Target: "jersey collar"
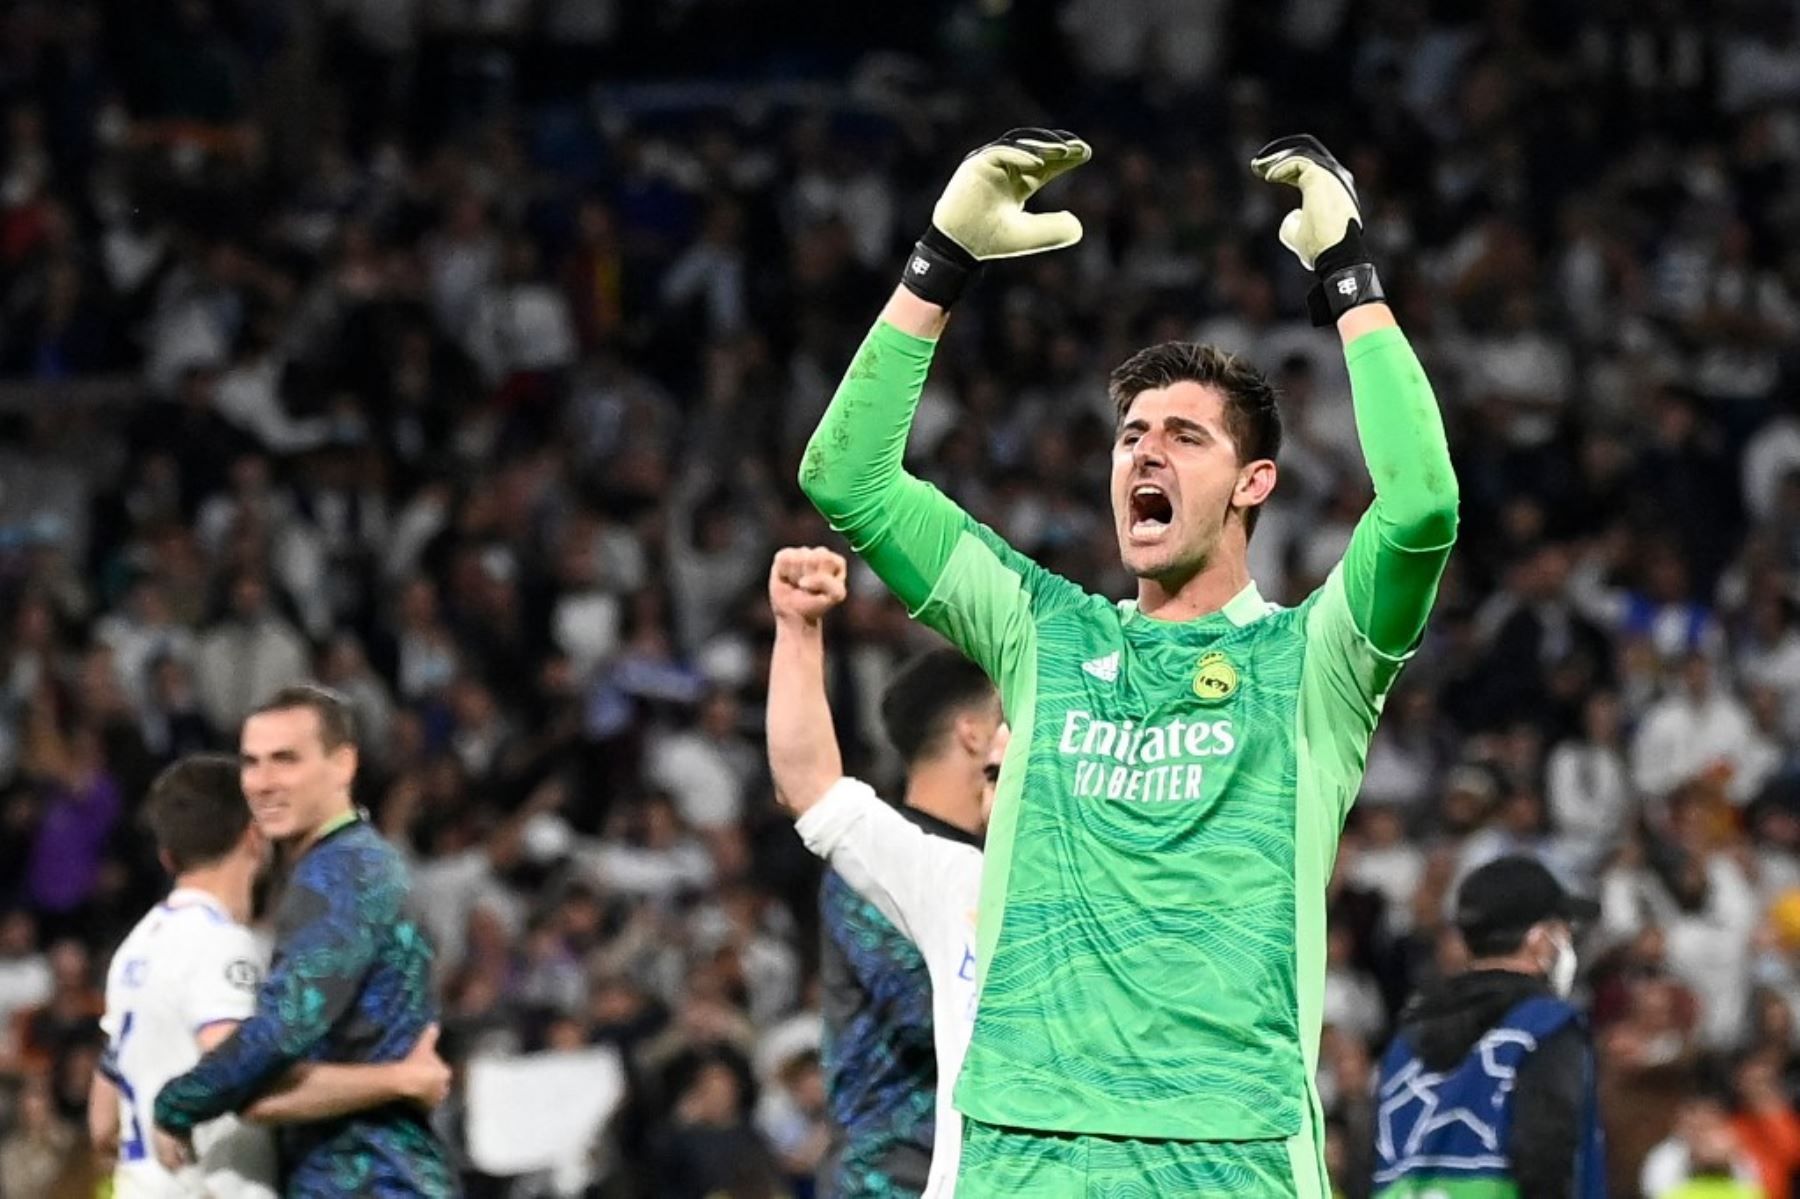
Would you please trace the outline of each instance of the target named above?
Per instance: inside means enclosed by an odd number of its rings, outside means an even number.
[[[1222,612],[1234,626],[1243,627],[1267,615],[1270,606],[1262,597],[1256,583],[1252,581],[1223,606]]]
[[[202,907],[230,920],[230,914],[223,902],[209,892],[190,887],[177,887],[169,893],[162,905],[163,909],[170,912],[189,907]]]
[[[1263,598],[1253,579],[1226,603],[1219,611],[1193,618],[1197,621],[1208,620],[1221,615],[1235,627],[1242,627],[1255,622],[1268,614],[1271,606]],[[1121,601],[1120,606],[1131,618],[1142,618],[1137,599],[1133,598]]]
[[[915,825],[926,832],[953,841],[981,848],[984,839],[980,834],[969,832],[918,809],[903,804],[898,806],[897,810]]]
[[[322,825],[301,856],[311,852],[326,841],[346,828],[359,823],[365,819],[365,814],[360,807],[353,805],[347,812],[341,813]]]

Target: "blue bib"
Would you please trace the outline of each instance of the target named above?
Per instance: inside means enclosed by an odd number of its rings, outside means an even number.
[[[1516,1005],[1451,1069],[1437,1073],[1425,1068],[1405,1034],[1397,1037],[1382,1061],[1375,1123],[1376,1199],[1405,1199],[1439,1194],[1456,1199],[1507,1199],[1518,1194],[1508,1153],[1513,1115],[1513,1089],[1518,1070],[1541,1043],[1581,1016],[1569,1004],[1548,996],[1534,996]],[[1590,1062],[1574,1193],[1582,1199],[1605,1199],[1603,1150],[1592,1067]]]

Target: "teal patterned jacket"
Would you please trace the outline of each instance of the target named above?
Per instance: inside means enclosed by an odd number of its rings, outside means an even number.
[[[398,853],[366,822],[358,819],[324,836],[299,859],[277,913],[274,957],[254,1014],[186,1074],[169,1082],[156,1098],[157,1126],[184,1135],[203,1122],[246,1107],[297,1062],[376,1063],[402,1059],[435,1016],[430,984],[431,948],[409,909],[410,880]],[[395,1104],[320,1123],[284,1126],[280,1132],[284,1194],[293,1199],[314,1199],[350,1195],[436,1199],[456,1194],[455,1176],[445,1148],[430,1130],[425,1112],[409,1104]]]

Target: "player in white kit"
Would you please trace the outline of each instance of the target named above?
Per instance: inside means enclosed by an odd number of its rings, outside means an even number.
[[[260,1124],[316,1120],[403,1098],[433,1107],[448,1088],[449,1071],[435,1053],[435,1033],[426,1034],[405,1061],[375,1066],[302,1065],[248,1110],[249,1123],[229,1116],[203,1126],[194,1138],[195,1163],[176,1173],[160,1163],[153,1138],[152,1105],[165,1082],[184,1073],[253,1012],[268,953],[248,927],[254,885],[268,858],[267,845],[250,820],[236,759],[221,755],[194,755],[164,770],[151,788],[147,814],[161,861],[176,880],[170,896],[142,919],[116,951],[109,969],[103,1022],[109,1046],[89,1096],[88,1120],[95,1145],[116,1155],[115,1199],[272,1199],[278,1192],[279,1171],[274,1140]]]
[[[825,689],[822,618],[846,598],[846,562],[826,548],[782,549],[775,558],[768,586],[777,629],[768,690],[767,741],[773,777],[779,799],[798,817],[797,829],[808,848],[829,863],[918,947],[931,978],[934,1038],[939,1080],[935,1119],[935,1143],[924,1199],[946,1199],[953,1194],[960,1154],[962,1118],[950,1101],[970,1038],[976,1006],[975,924],[982,865],[980,849],[925,832],[884,801],[867,784],[845,776]],[[981,812],[985,824],[1010,738],[1002,724],[989,749]]]

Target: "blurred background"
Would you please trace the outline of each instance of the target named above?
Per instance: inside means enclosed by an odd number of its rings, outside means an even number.
[[[93,1195],[98,1175],[79,1131],[108,951],[165,886],[137,817],[146,780],[177,754],[230,744],[241,715],[277,685],[313,675],[351,694],[365,723],[361,798],[410,859],[436,941],[447,1054],[611,1062],[604,1120],[507,1169],[474,1151],[466,1087],[440,1116],[476,1196],[802,1196],[824,1140],[815,992],[817,869],[772,801],[758,733],[770,630],[763,585],[776,546],[832,540],[793,486],[799,451],[960,155],[1016,124],[1070,127],[1095,146],[1095,162],[1053,192],[1088,229],[1077,249],[992,270],[956,312],[915,427],[911,464],[1037,559],[1095,589],[1125,595],[1105,505],[1108,369],[1138,345],[1171,336],[1215,341],[1260,363],[1284,389],[1282,484],[1251,545],[1264,594],[1293,603],[1324,578],[1368,498],[1336,337],[1305,325],[1302,276],[1273,236],[1286,196],[1252,182],[1244,163],[1271,136],[1308,130],[1356,172],[1387,284],[1444,404],[1463,487],[1463,532],[1428,637],[1389,705],[1333,879],[1323,1085],[1341,1194],[1366,1195],[1371,1059],[1413,986],[1460,963],[1444,900],[1462,874],[1502,851],[1535,852],[1605,907],[1584,952],[1617,1197],[1667,1194],[1693,1159],[1724,1156],[1769,1199],[1786,1199],[1800,1151],[1800,355],[1800,5],[1791,0],[926,0],[883,6],[755,0],[0,0],[0,1196]],[[925,635],[860,567],[832,637],[834,704],[854,769],[892,785],[872,701]]]

